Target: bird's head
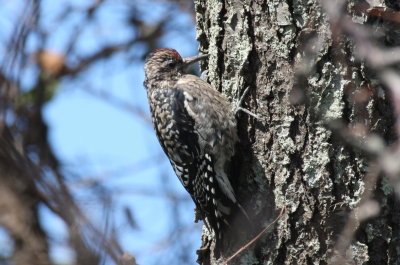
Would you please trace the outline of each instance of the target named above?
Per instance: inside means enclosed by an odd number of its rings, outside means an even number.
[[[152,78],[154,74],[156,76],[174,75],[178,75],[184,72],[189,65],[193,63],[208,57],[206,54],[183,58],[180,55],[175,49],[167,48],[161,48],[163,49],[158,49],[152,52],[147,56],[144,67],[146,75],[146,78]]]

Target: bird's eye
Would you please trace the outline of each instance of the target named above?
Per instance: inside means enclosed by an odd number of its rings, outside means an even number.
[[[168,67],[172,68],[176,66],[176,62],[175,61],[172,61],[168,62],[167,66],[168,64]]]

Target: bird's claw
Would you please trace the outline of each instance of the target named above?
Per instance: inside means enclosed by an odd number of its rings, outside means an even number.
[[[243,93],[240,98],[237,102],[235,109],[235,115],[238,115],[239,111],[241,111],[257,119],[258,120],[262,120],[262,118],[256,114],[250,111],[249,110],[242,107],[241,106],[248,92],[250,87],[246,87]]]

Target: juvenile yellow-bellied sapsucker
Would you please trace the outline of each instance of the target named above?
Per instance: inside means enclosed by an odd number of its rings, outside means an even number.
[[[156,50],[148,55],[145,64],[145,79],[144,84],[146,88],[154,127],[159,141],[181,183],[190,194],[207,225],[213,229],[218,241],[222,236],[223,229],[228,223],[228,217],[237,206],[241,207],[237,200],[228,175],[226,169],[234,153],[234,147],[238,139],[235,114],[226,97],[197,76],[184,73],[185,68],[190,64],[207,57],[207,55],[200,55],[182,59],[178,52],[173,49],[165,48]]]

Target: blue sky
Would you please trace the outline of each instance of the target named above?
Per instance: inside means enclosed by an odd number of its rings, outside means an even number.
[[[142,86],[144,75],[142,62],[127,63],[124,55],[118,55],[91,68],[75,79],[65,79],[59,84],[58,91],[54,98],[46,105],[44,115],[50,129],[50,140],[55,152],[63,164],[63,168],[69,177],[68,182],[88,215],[101,225],[103,205],[87,189],[86,179],[100,179],[107,191],[113,193],[112,199],[115,206],[112,213],[112,219],[116,226],[125,250],[134,254],[140,264],[154,264],[169,259],[164,255],[177,255],[161,247],[169,244],[165,239],[172,226],[171,216],[174,215],[165,199],[165,194],[171,191],[187,199],[177,211],[183,214],[182,226],[190,230],[184,238],[192,242],[197,240],[200,247],[200,224],[193,224],[193,209],[194,205],[174,174],[158,143],[151,125],[125,109],[98,98],[84,90],[105,91],[113,97],[139,108],[149,114],[145,89]],[[85,26],[85,30],[78,43],[79,54],[87,55],[106,43],[117,43],[126,39],[134,32],[123,24],[124,18],[127,14],[123,8],[125,1],[112,1],[99,11],[93,23]],[[173,8],[177,12],[170,24],[176,25],[164,37],[160,46],[176,48],[184,56],[190,56],[197,53],[197,45],[192,17],[179,11],[175,5],[162,5],[163,2],[133,1],[140,4],[140,10],[149,22],[156,21]],[[45,27],[51,29],[52,34],[46,46],[49,50],[63,53],[71,30],[81,22],[79,12],[70,16],[67,23],[57,26],[55,19],[69,2],[78,10],[88,5],[92,1],[57,1],[45,0],[43,6],[42,14]],[[58,262],[67,263],[73,260],[73,255],[65,243],[67,233],[63,222],[44,207],[41,212],[41,217],[50,237],[52,257]],[[12,2],[0,0],[1,12],[0,24],[3,37],[12,31],[12,25],[24,4],[24,0]],[[130,207],[138,224],[138,229],[131,229],[123,217],[123,207]],[[24,73],[23,83],[28,89],[36,70],[28,68]],[[33,52],[38,48],[35,38],[31,38],[28,44],[29,49]],[[143,54],[143,47],[139,44],[133,48],[132,53]],[[191,249],[191,261],[195,261],[195,249]]]

